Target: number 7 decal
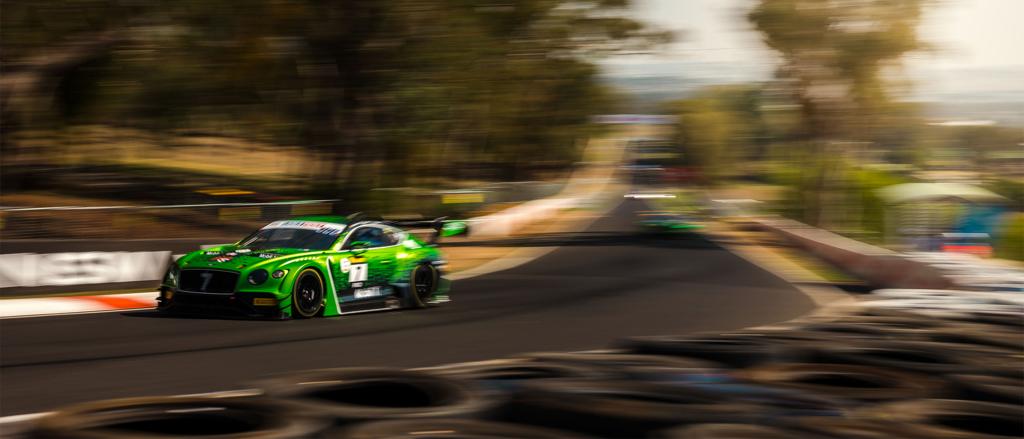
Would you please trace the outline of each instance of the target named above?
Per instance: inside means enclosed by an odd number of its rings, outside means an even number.
[[[367,280],[368,276],[368,264],[355,264],[351,265],[349,273],[349,283],[359,282],[363,282]]]

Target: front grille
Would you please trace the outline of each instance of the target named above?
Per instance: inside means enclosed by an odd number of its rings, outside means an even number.
[[[230,294],[234,292],[239,277],[239,273],[215,270],[199,270],[187,269],[181,271],[179,279],[179,289],[185,291],[220,294]]]

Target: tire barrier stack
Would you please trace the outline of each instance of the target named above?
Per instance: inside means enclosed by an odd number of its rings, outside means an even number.
[[[533,353],[511,358],[410,370],[379,368],[342,368],[291,373],[253,384],[263,391],[257,396],[215,398],[177,397],[124,399],[74,405],[33,421],[23,436],[33,438],[124,438],[181,436],[267,438],[306,437],[335,438],[552,438],[631,437],[709,439],[722,438],[896,438],[915,439],[1024,437],[1024,303],[1016,293],[914,290],[880,290],[855,305],[836,308],[781,325],[715,334],[639,337],[620,340],[609,350],[568,353]]]
[[[975,255],[943,252],[913,252],[905,254],[905,259],[925,264],[938,271],[945,277],[952,280],[957,288],[979,291],[995,291],[1024,292],[1024,273],[1020,269],[1009,266],[992,263]]]

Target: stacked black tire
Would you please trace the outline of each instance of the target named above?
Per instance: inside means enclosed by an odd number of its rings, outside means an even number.
[[[975,307],[925,315],[885,306],[849,308],[837,317],[810,317],[786,326],[721,334],[630,338],[619,342],[614,350],[573,353],[537,353],[516,358],[409,371],[374,368],[334,369],[296,373],[259,383],[263,395],[243,398],[152,398],[99,402],[70,407],[35,422],[29,437],[157,437],[161,434],[224,437],[437,438],[488,438],[639,437],[672,438],[1001,438],[1024,437],[1024,312],[1012,313],[1004,302],[996,315]]]

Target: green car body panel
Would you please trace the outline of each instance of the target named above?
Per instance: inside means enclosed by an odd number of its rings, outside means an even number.
[[[439,250],[406,231],[382,221],[362,221],[351,223],[343,216],[312,216],[273,222],[247,238],[233,244],[216,246],[188,253],[177,260],[165,276],[160,287],[159,308],[170,309],[182,304],[185,298],[191,301],[187,306],[204,307],[203,301],[212,303],[211,308],[227,307],[252,315],[284,318],[293,317],[293,293],[300,275],[309,270],[314,270],[322,281],[324,302],[319,316],[337,316],[343,313],[403,307],[407,304],[410,294],[416,294],[411,283],[413,270],[422,265],[431,266],[436,274],[432,295],[419,301],[436,303],[446,301],[450,283],[443,275],[444,261]],[[296,229],[318,241],[319,249],[265,246],[250,246],[245,243],[265,230]],[[350,248],[355,239],[368,233],[366,229],[377,229],[387,236],[386,242],[359,242],[367,247]],[[199,282],[196,275],[206,276]]]

